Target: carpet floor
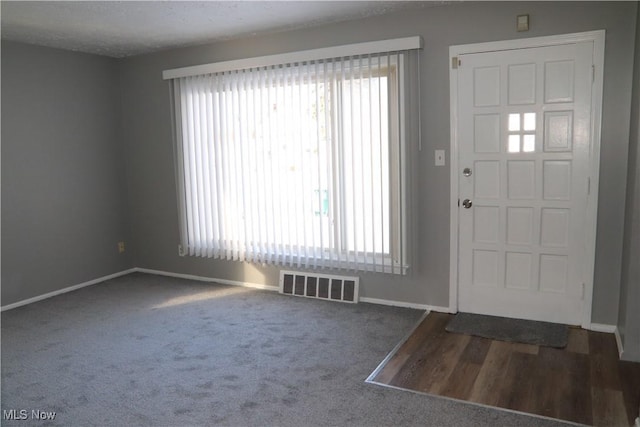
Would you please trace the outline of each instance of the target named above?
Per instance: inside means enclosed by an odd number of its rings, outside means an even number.
[[[561,426],[560,422],[365,383],[365,379],[423,315],[421,311],[360,303],[352,305],[285,296],[269,292],[136,273],[1,313],[1,371],[2,425],[124,426],[200,426],[217,425],[240,426],[401,426]],[[35,411],[55,412],[55,419],[46,421],[34,419]],[[28,414],[25,420],[10,420],[22,414]]]

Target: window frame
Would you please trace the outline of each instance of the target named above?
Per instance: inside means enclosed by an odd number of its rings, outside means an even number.
[[[366,69],[365,73],[361,71],[358,79],[386,77],[386,87],[388,104],[396,107],[388,107],[389,120],[388,125],[389,140],[386,145],[389,152],[389,180],[387,222],[390,238],[387,246],[378,251],[375,246],[370,251],[367,247],[363,250],[356,246],[350,248],[347,236],[352,231],[345,228],[346,193],[338,191],[339,187],[344,186],[343,165],[335,174],[336,166],[332,166],[334,172],[331,179],[335,201],[329,199],[329,205],[334,207],[334,214],[340,224],[333,224],[331,228],[334,243],[333,248],[313,247],[307,245],[304,251],[306,255],[305,264],[309,264],[309,258],[313,258],[319,249],[327,252],[338,251],[347,255],[347,261],[340,259],[333,260],[330,256],[325,266],[330,267],[405,274],[409,267],[406,259],[407,247],[406,222],[407,208],[406,188],[407,178],[405,147],[407,134],[405,113],[406,109],[405,89],[405,55],[396,55],[397,61],[392,64],[390,60],[382,69],[379,63],[376,71],[369,55],[368,63],[360,57],[357,66],[361,69]],[[331,92],[337,94],[335,98],[340,100],[340,108],[331,108],[331,133],[339,131],[334,124],[339,115],[345,114],[343,101],[345,81],[332,78],[331,83]],[[277,254],[281,265],[287,265],[286,258],[292,258],[292,254],[282,253]],[[177,183],[184,182],[184,171],[178,166],[176,172]],[[180,248],[181,255],[192,254],[192,248]],[[179,188],[179,204],[183,203],[185,190]],[[370,270],[369,265],[382,266],[382,270],[378,269]],[[180,153],[176,152],[176,160],[184,162]],[[178,104],[172,89],[173,106]],[[332,135],[331,142],[343,140]],[[276,79],[274,84],[282,84],[282,80]],[[302,79],[311,79],[318,76],[310,76]],[[346,155],[341,153],[342,163]],[[352,57],[350,67],[355,64]],[[350,82],[355,81],[352,73]],[[278,245],[286,246],[281,240]],[[184,212],[184,207],[179,207],[180,211]],[[165,75],[167,79],[176,78]],[[294,256],[300,259],[300,253]],[[358,268],[364,264],[365,268]]]

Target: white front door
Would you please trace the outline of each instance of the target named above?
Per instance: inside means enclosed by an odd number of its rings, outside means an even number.
[[[458,56],[457,83],[458,199],[458,311],[579,325],[582,320],[585,263],[592,262],[587,259],[585,233],[590,170],[593,41],[468,54]]]

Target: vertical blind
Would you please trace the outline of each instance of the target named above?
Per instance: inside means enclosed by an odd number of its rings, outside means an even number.
[[[175,78],[171,80],[175,126],[175,147],[181,246],[182,254],[188,255],[307,268],[327,267],[403,274],[407,267],[405,149],[407,134],[408,51],[402,51],[273,65]]]

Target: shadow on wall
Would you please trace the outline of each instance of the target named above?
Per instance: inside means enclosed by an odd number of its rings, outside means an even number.
[[[270,283],[268,279],[265,275],[263,271],[261,271],[258,265],[247,262],[235,262],[238,270],[237,273],[239,273],[233,277],[240,277],[242,282],[249,284],[255,284],[271,286],[277,286],[278,282]]]

